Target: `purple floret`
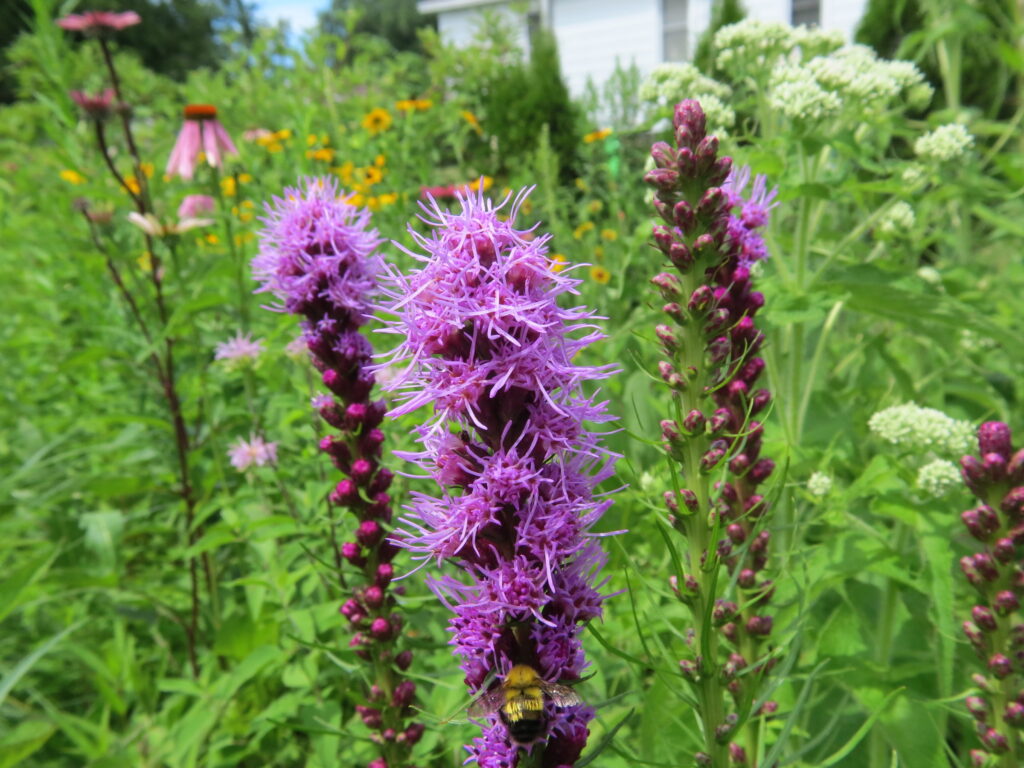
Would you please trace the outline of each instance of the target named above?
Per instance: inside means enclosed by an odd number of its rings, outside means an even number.
[[[612,501],[595,496],[595,487],[612,474],[615,458],[585,424],[610,421],[605,403],[583,393],[582,382],[608,377],[616,366],[579,366],[572,361],[586,346],[603,338],[593,312],[583,307],[564,309],[556,302],[563,294],[576,294],[580,281],[554,269],[545,247],[549,237],[514,228],[515,217],[529,189],[512,199],[507,220],[498,215],[511,198],[495,205],[477,192],[458,197],[462,210],[454,214],[431,200],[421,219],[433,229],[425,236],[410,230],[423,254],[406,251],[424,266],[406,275],[390,269],[384,282],[394,319],[387,330],[402,339],[386,365],[402,369],[389,385],[398,395],[393,417],[433,404],[433,416],[417,431],[423,451],[405,454],[439,483],[440,495],[416,494],[405,510],[396,541],[425,563],[454,560],[463,573],[428,579],[431,589],[454,614],[449,629],[470,689],[478,693],[493,672],[502,677],[515,664],[529,664],[551,681],[578,679],[586,665],[579,637],[583,624],[600,615],[603,597],[593,583],[605,559],[592,528]],[[590,711],[583,706],[558,709],[549,703],[549,731],[544,749],[566,766],[574,763],[585,744]],[[480,766],[516,766],[519,753],[500,722],[493,722],[468,750]]]

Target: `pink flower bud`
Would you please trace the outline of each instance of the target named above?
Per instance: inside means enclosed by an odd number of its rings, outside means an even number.
[[[996,653],[989,658],[988,667],[996,678],[1002,680],[1009,676],[1013,671],[1013,666],[1011,660],[1001,653]]]
[[[1008,461],[1012,454],[1011,433],[1007,424],[996,421],[982,423],[978,430],[978,436],[979,454],[983,456],[993,453],[999,454]]]
[[[754,616],[749,619],[746,625],[747,632],[752,635],[757,636],[766,636],[771,633],[773,626],[773,618],[770,616]]]
[[[359,492],[355,483],[347,477],[339,482],[335,488],[331,493],[329,498],[332,503],[339,506],[351,506],[359,500]]]
[[[997,593],[993,601],[993,606],[997,614],[1001,616],[1006,616],[1019,609],[1020,605],[1019,601],[1014,591],[1004,590]]]
[[[354,707],[365,725],[370,728],[375,729],[380,727],[382,723],[381,713],[379,709],[358,705]]]
[[[384,603],[384,591],[379,587],[374,585],[367,588],[363,595],[363,600],[368,607],[374,609],[378,608]]]
[[[404,671],[410,667],[413,656],[411,651],[407,650],[404,650],[397,655],[394,660],[395,665],[401,670]]]
[[[374,520],[366,520],[361,523],[358,528],[356,534],[357,541],[365,547],[370,548],[376,545],[380,540],[383,535],[383,530],[379,524]]]
[[[392,706],[400,709],[409,706],[413,700],[416,688],[415,683],[406,679],[395,686],[392,697]]]
[[[378,640],[388,640],[392,635],[392,627],[388,620],[379,616],[371,622],[370,631],[371,636]]]
[[[345,542],[341,548],[341,553],[342,557],[356,567],[362,567],[366,562],[365,557],[362,556],[360,548],[358,544],[354,542]]]
[[[966,708],[976,720],[984,722],[988,715],[989,710],[987,702],[983,698],[976,696],[968,696],[965,701]]]
[[[989,632],[995,631],[998,627],[996,619],[989,608],[985,606],[974,606],[972,609],[972,618],[974,622],[981,630]]]
[[[353,480],[360,485],[365,486],[373,472],[374,467],[372,463],[366,459],[360,458],[351,463],[351,475]]]
[[[415,745],[422,737],[425,731],[425,726],[421,723],[416,722],[409,725],[404,733],[406,743],[410,745]]]

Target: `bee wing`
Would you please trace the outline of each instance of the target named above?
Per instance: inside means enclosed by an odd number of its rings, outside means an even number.
[[[480,718],[498,711],[505,701],[505,695],[503,687],[498,687],[477,697],[471,704],[468,709],[468,715],[472,718]]]
[[[543,683],[542,690],[556,706],[561,707],[575,706],[583,703],[582,700],[576,691],[570,687],[553,683]]]

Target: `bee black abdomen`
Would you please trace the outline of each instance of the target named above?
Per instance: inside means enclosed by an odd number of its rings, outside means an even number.
[[[504,712],[500,713],[502,720],[506,726],[513,741],[523,744],[531,743],[538,739],[543,733],[545,728],[545,719],[542,711],[523,712],[518,719],[511,721]]]

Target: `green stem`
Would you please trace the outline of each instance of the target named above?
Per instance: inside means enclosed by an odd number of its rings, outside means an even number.
[[[706,434],[690,436],[686,441],[682,464],[683,478],[688,488],[696,495],[698,511],[687,520],[686,529],[691,573],[698,584],[698,593],[690,609],[694,619],[695,645],[701,658],[696,685],[705,740],[705,750],[715,768],[725,768],[728,763],[727,747],[716,740],[716,729],[726,721],[722,686],[718,678],[718,634],[712,623],[712,613],[715,601],[719,564],[715,550],[717,525],[710,529],[707,517],[711,508],[708,476],[701,471],[701,459],[710,446]],[[694,410],[703,410],[707,383],[702,322],[694,316],[680,331],[681,346],[676,361],[676,369],[682,373],[693,365],[697,374],[688,380],[686,390],[681,393],[679,401],[682,415]],[[700,284],[698,276],[704,273],[696,267],[682,278],[683,295],[691,295]]]
[[[886,580],[880,601],[878,613],[879,617],[878,631],[875,637],[875,662],[878,666],[880,679],[888,679],[887,671],[891,658],[897,610],[899,606],[900,592],[899,584],[892,578]],[[889,768],[889,749],[887,739],[879,726],[871,729],[870,746],[870,768]],[[900,558],[911,535],[909,528],[903,523],[896,523],[894,551]]]
[[[248,299],[249,293],[246,289],[246,265],[236,245],[233,224],[231,219],[232,213],[227,205],[221,184],[222,177],[219,169],[215,165],[212,169],[213,186],[220,213],[221,222],[225,232],[228,248],[232,262],[235,267],[235,279],[238,296],[240,325],[243,331],[248,330],[249,320]],[[233,177],[237,196],[238,184],[237,177]]]

